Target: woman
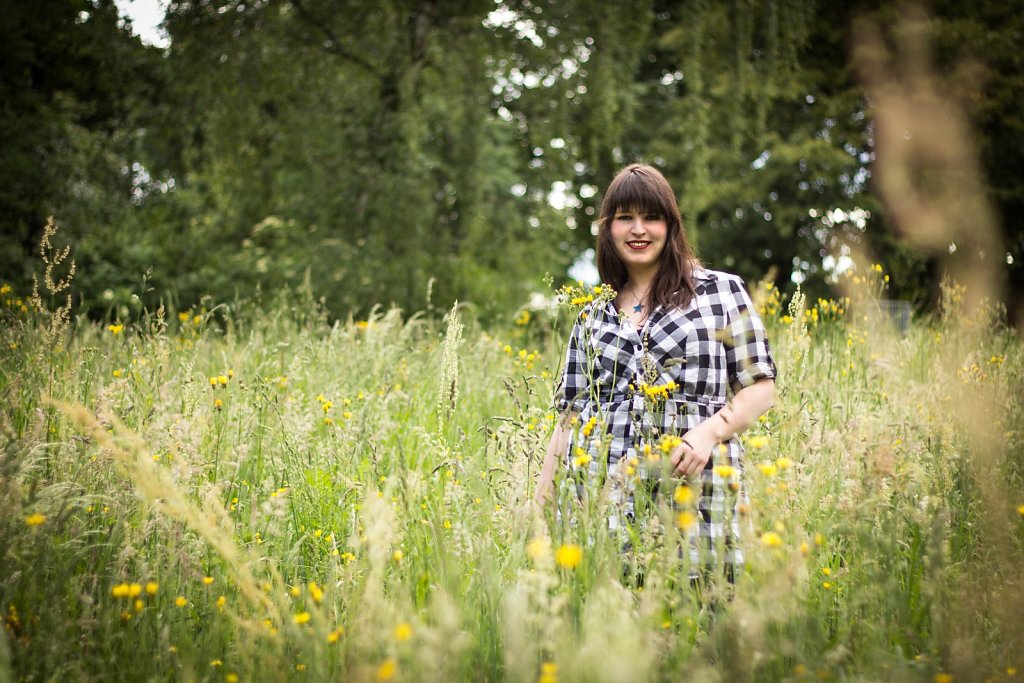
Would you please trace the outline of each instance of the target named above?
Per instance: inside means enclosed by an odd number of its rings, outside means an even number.
[[[688,244],[674,192],[660,172],[653,167],[633,163],[619,172],[604,195],[595,256],[602,281],[615,290],[613,299],[607,293],[585,307],[573,327],[556,404],[563,416],[552,435],[535,497],[542,504],[552,496],[556,466],[561,460],[569,470],[607,477],[610,487],[609,529],[632,523],[638,480],[656,495],[659,482],[667,478],[677,485],[698,482],[695,513],[689,518],[679,515],[680,525],[690,538],[691,577],[700,564],[714,565],[723,560],[728,577],[742,560],[738,539],[737,509],[744,495],[738,487],[742,450],[738,435],[773,405],[775,367],[761,322],[739,277],[702,268]],[[717,558],[717,547],[724,541],[725,557]],[[674,495],[676,503],[684,503],[690,494]]]

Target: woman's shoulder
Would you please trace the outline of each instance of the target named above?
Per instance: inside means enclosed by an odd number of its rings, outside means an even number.
[[[692,271],[694,282],[699,291],[700,287],[708,288],[734,290],[736,286],[745,287],[743,279],[737,275],[723,271],[710,269],[702,266],[698,266]]]

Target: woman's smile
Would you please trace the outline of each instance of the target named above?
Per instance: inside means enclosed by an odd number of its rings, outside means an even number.
[[[656,267],[666,242],[668,229],[666,219],[659,214],[634,208],[618,210],[613,216],[610,227],[611,236],[619,257],[628,271],[648,270]]]

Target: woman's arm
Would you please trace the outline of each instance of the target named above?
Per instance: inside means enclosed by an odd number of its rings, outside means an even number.
[[[703,470],[710,457],[715,446],[744,431],[774,404],[775,390],[774,379],[766,378],[760,380],[736,393],[731,401],[713,416],[685,434],[683,444],[676,448],[671,457],[671,461],[677,475],[693,475]]]
[[[576,417],[576,413],[566,413],[555,426],[547,450],[535,493],[535,501],[541,508],[551,496],[556,468],[560,460],[566,454],[571,427]]]

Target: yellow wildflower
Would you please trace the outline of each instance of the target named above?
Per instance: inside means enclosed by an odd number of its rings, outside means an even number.
[[[694,498],[694,491],[688,486],[680,485],[676,487],[673,496],[674,502],[678,505],[685,505],[691,503]]]
[[[124,329],[124,324],[112,324],[108,325],[108,329],[114,336],[118,335],[122,333]]]
[[[239,683],[239,678],[237,674],[232,672],[230,672],[225,675],[225,683]]]
[[[155,595],[158,591],[158,583],[151,581],[146,583],[145,590],[146,594],[151,596]]]
[[[336,643],[344,633],[344,629],[339,626],[327,634],[326,638],[328,643]]]
[[[753,449],[761,449],[768,445],[770,438],[765,435],[754,435],[749,438],[748,442],[749,446]]]
[[[44,523],[46,519],[46,515],[35,513],[30,515],[25,518],[25,522],[27,526],[32,527],[38,526]]]
[[[786,457],[780,457],[775,461],[775,465],[781,470],[785,470],[791,468],[793,465],[793,461]]]
[[[729,465],[718,465],[713,468],[714,473],[720,477],[727,479],[734,477],[737,473],[737,469]]]
[[[942,672],[935,674],[934,679],[933,679],[935,683],[952,683],[954,677],[950,674]]]
[[[218,609],[222,610],[226,604],[226,598],[224,595],[220,595],[216,601],[216,605]]]
[[[526,546],[526,551],[529,558],[535,561],[546,555],[550,551],[551,545],[551,540],[547,537],[538,537],[529,541]]]
[[[684,531],[687,531],[693,528],[697,523],[697,518],[695,514],[687,509],[679,513],[676,518],[676,524],[678,528]]]
[[[761,463],[758,467],[762,474],[768,477],[772,477],[776,475],[778,471],[776,465],[769,463]]]
[[[555,561],[561,567],[567,569],[574,569],[579,566],[582,559],[582,551],[579,546],[572,544],[564,544],[558,548],[555,554]]]
[[[393,635],[398,642],[404,642],[412,636],[413,632],[411,625],[407,622],[403,622],[394,627]]]
[[[129,584],[125,583],[114,585],[111,590],[112,597],[119,598],[129,598]]]
[[[310,614],[307,612],[301,612],[293,615],[293,622],[297,625],[302,625],[308,623],[310,619]]]
[[[781,546],[783,543],[782,537],[776,532],[765,532],[761,537],[761,543],[767,547],[772,547],[772,548]]]
[[[188,600],[183,596],[178,596],[175,600],[175,605],[180,608],[184,607],[188,604]]]
[[[394,677],[397,671],[397,663],[392,659],[387,659],[379,666],[376,673],[376,677],[378,681],[389,681]]]
[[[210,576],[204,576],[202,579],[202,583],[205,585],[210,585],[214,582],[214,578]]]
[[[324,593],[322,589],[314,582],[310,582],[308,586],[309,590],[309,594],[316,603],[320,603],[324,597]]]

